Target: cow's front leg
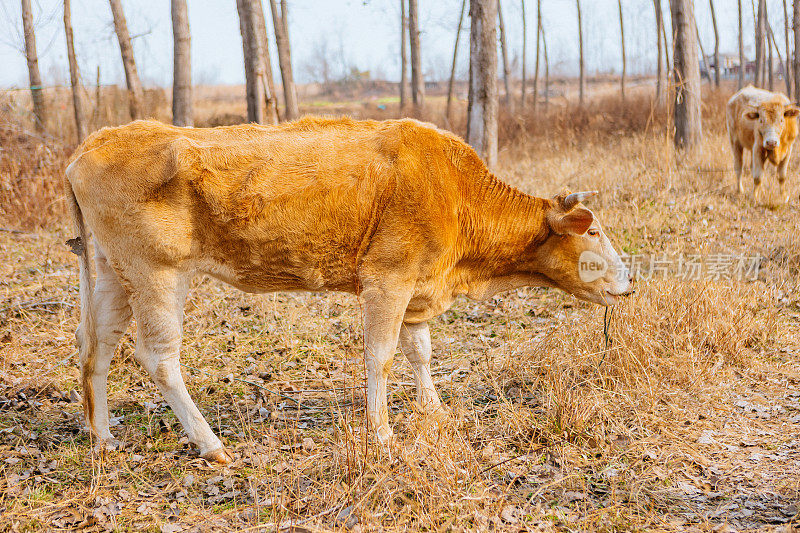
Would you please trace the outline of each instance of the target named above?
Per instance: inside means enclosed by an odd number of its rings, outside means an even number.
[[[417,324],[403,324],[400,330],[400,345],[402,352],[411,364],[415,381],[417,402],[424,413],[431,415],[439,415],[444,414],[439,396],[432,379],[430,364],[432,353],[429,325],[425,322]]]
[[[790,145],[784,157],[777,166],[777,174],[781,199],[784,204],[788,203],[789,197],[786,185],[786,181],[788,170],[788,165],[792,151],[792,146]]]
[[[753,193],[754,202],[758,203],[761,189],[761,183],[765,162],[766,161],[765,154],[757,138],[752,151],[752,173],[754,186]]]
[[[379,442],[383,445],[387,445],[391,439],[393,434],[389,424],[386,387],[387,379],[397,347],[399,333],[406,307],[410,298],[411,289],[404,287],[388,287],[384,286],[367,288],[362,291],[365,349],[365,363],[367,374],[367,416],[370,424],[376,432]]]

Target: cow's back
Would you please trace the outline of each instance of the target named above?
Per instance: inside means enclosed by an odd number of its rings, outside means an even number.
[[[426,128],[406,121],[384,122],[310,119],[279,126],[248,125],[208,129],[178,128],[151,121],[139,121],[117,128],[106,128],[90,136],[77,151],[67,173],[89,224],[108,253],[122,263],[132,254],[173,267],[205,271],[246,290],[257,291],[300,289],[317,290],[321,289],[354,290],[356,266],[400,182],[405,195],[423,194],[427,186],[413,182],[427,177],[403,175],[397,160],[418,157],[408,149],[404,135]]]

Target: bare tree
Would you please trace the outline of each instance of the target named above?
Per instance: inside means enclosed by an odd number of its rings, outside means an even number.
[[[715,71],[714,82],[716,87],[720,88],[720,67],[719,40],[719,36],[715,11],[713,0],[709,0],[709,3],[715,39],[714,50],[714,59]]]
[[[496,0],[470,0],[470,63],[467,138],[468,142],[484,160],[490,169],[497,164],[497,114],[498,110],[496,28]]]
[[[264,67],[263,65],[264,80],[265,120],[268,123],[277,124],[279,120],[277,104],[277,97],[275,89],[271,60],[269,50],[269,40],[263,8],[261,0],[257,0],[255,11],[257,18],[256,24],[257,28],[259,41],[262,43]]]
[[[783,58],[776,40],[771,24],[767,23],[768,34],[768,38],[774,50],[778,57],[778,64],[779,72],[787,72],[784,63]],[[774,75],[772,71],[773,70],[770,66],[770,90],[774,90],[772,86],[773,84],[773,77]],[[772,64],[772,53],[770,53],[770,64]]]
[[[248,122],[264,123],[264,67],[263,50],[257,27],[256,3],[260,4],[259,0],[237,0],[237,8],[239,17],[244,59],[246,87],[247,117]]]
[[[401,8],[401,70],[400,93],[400,111],[405,110],[407,105],[407,95],[408,85],[407,74],[408,20],[406,14],[406,4],[407,0],[400,0]],[[450,88],[452,88],[452,84],[455,68],[455,53],[454,51],[453,69],[451,75]],[[448,93],[448,110],[447,115],[449,118],[449,111],[450,93]],[[458,41],[458,33],[456,39],[456,50]],[[462,18],[463,16],[463,4],[462,6]],[[460,20],[459,22],[459,33],[460,31]]]
[[[664,43],[664,47],[665,63],[667,66],[667,76],[668,80],[672,70],[672,63],[670,60],[669,52],[670,48],[670,41],[667,40],[666,25],[662,23],[662,39]]]
[[[33,109],[35,120],[35,125],[38,130],[43,130],[46,117],[46,109],[43,92],[42,82],[38,65],[38,56],[36,46],[32,12],[30,0],[22,0],[21,7],[25,46],[25,53],[27,62],[29,77],[29,84],[33,105]]]
[[[581,5],[580,0],[576,0],[578,26],[579,48],[579,102],[582,107],[584,105],[585,91],[585,73],[584,54],[583,39],[582,24]]]
[[[800,98],[800,56],[797,47],[800,42],[800,0],[794,0],[793,5],[793,22],[794,40],[795,48],[793,57],[794,79],[795,89],[794,94],[795,98]]]
[[[511,97],[510,80],[510,68],[507,51],[505,30],[501,7],[501,0],[497,0],[497,10],[502,58],[503,64],[503,75],[505,94],[505,101],[507,109],[511,112],[513,106]]]
[[[525,0],[520,0],[521,4],[522,28],[522,34],[523,38],[522,47],[522,70],[521,91],[520,110],[524,112],[525,105],[526,81],[526,63],[527,41],[527,28],[525,12]]]
[[[421,66],[420,33],[418,21],[418,7],[417,0],[409,0],[409,23],[410,41],[411,63],[412,101],[416,112],[424,106],[424,81]]]
[[[783,71],[786,85],[787,95],[791,100],[792,96],[792,79],[791,56],[790,44],[789,23],[787,1],[783,0],[782,4],[784,17],[784,37],[786,61],[785,60]]]
[[[739,89],[743,88],[744,84],[745,73],[746,67],[744,54],[743,35],[743,25],[742,4],[742,0],[738,0],[738,38],[739,60],[738,85]]]
[[[541,24],[540,25],[541,17],[541,0],[537,0],[537,31],[536,54],[533,88],[533,111],[536,112],[538,105],[539,96],[538,92],[539,84],[540,62]]]
[[[703,73],[710,85],[712,82],[710,72],[710,68],[708,60],[708,56],[706,54],[699,35],[699,30],[697,26],[696,21],[694,21],[694,26],[696,41],[699,46],[701,54],[703,64],[704,68]]]
[[[131,118],[136,119],[143,118],[144,114],[143,105],[143,88],[137,70],[130,37],[124,12],[122,5],[121,0],[109,0],[113,16],[115,29],[118,39],[125,74],[127,87],[129,94],[129,103]]]
[[[71,9],[70,0],[64,0],[64,11],[63,15],[67,50],[69,67],[70,79],[72,91],[74,116],[76,125],[76,133],[78,142],[80,142],[86,137],[86,122],[80,93],[81,89],[79,70],[75,53],[72,24],[71,19]]]
[[[174,44],[174,54],[173,99],[172,104],[173,124],[179,126],[193,126],[193,113],[191,67],[191,41],[186,0],[171,0],[171,9]]]
[[[449,121],[451,114],[451,107],[453,94],[455,74],[457,59],[457,55],[461,31],[463,23],[466,0],[462,0],[461,8],[454,45],[453,56],[451,67],[450,76],[448,84],[448,88],[446,108],[446,117]]]
[[[674,48],[674,77],[676,84],[674,107],[675,136],[674,141],[676,147],[691,150],[699,150],[702,137],[702,130],[700,110],[701,100],[699,67],[697,49],[696,33],[694,23],[693,0],[670,0],[673,33],[675,37]]]
[[[620,25],[621,48],[622,60],[622,70],[620,82],[621,96],[622,100],[625,100],[625,89],[626,67],[625,41],[624,32],[623,12],[622,5],[622,0],[618,0],[619,17]]]
[[[773,54],[773,48],[777,46],[774,43],[774,34],[773,34],[767,18],[765,16],[765,24],[767,28],[767,38],[768,60],[767,64],[768,84],[769,91],[774,91]]]
[[[544,92],[545,98],[545,112],[547,112],[549,105],[549,88],[550,84],[549,73],[549,62],[547,50],[547,45],[544,27],[542,22],[540,18],[538,24],[542,39],[544,60],[545,66],[545,88]]]
[[[663,32],[663,19],[660,0],[653,0],[656,21],[657,53],[657,69],[656,92],[656,102],[661,104],[664,94],[664,88],[666,84],[665,76],[663,50],[667,46],[662,36]]]
[[[758,7],[758,12],[756,18],[755,43],[756,54],[755,63],[755,72],[754,85],[758,87],[762,87],[764,83],[765,52],[764,48],[765,32],[766,4],[766,0],[759,0]]]
[[[285,107],[285,116],[287,120],[293,120],[299,117],[299,112],[297,98],[296,87],[293,79],[293,75],[291,59],[291,51],[288,30],[288,8],[286,0],[281,0],[280,14],[278,13],[277,0],[270,0],[270,4],[278,51],[280,69],[283,87]]]

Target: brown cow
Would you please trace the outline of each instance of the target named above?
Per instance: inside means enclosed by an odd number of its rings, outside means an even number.
[[[66,172],[68,198],[81,237],[71,242],[81,259],[81,324],[78,331],[86,419],[102,440],[110,439],[106,381],[113,350],[133,314],[138,326],[135,358],[148,371],[204,458],[226,463],[229,456],[187,393],[179,367],[183,305],[192,276],[204,272],[248,292],[295,290],[342,291],[358,294],[363,304],[368,418],[382,443],[392,436],[387,414],[386,379],[398,342],[413,366],[419,404],[432,413],[442,409],[430,372],[431,345],[427,321],[448,309],[457,294],[482,299],[501,291],[527,285],[556,287],[605,306],[614,303],[631,288],[627,271],[592,213],[578,202],[593,193],[564,194],[552,200],[531,197],[516,190],[491,175],[474,151],[456,136],[413,120],[377,122],[310,118],[277,126],[247,125],[209,129],[180,128],[143,120],[93,133],[76,151]],[[93,231],[97,282],[92,292],[86,234]],[[590,277],[579,271],[579,262],[587,258],[594,264]]]
[[[752,174],[754,182],[754,200],[758,201],[762,174],[767,160],[776,165],[781,197],[784,203],[788,202],[788,195],[785,185],[788,164],[791,154],[793,143],[798,134],[797,116],[800,111],[796,106],[792,105],[787,97],[782,94],[759,89],[749,85],[733,95],[727,103],[726,114],[727,127],[733,153],[739,194],[744,192],[741,178],[743,163],[743,150],[747,149],[752,151]]]

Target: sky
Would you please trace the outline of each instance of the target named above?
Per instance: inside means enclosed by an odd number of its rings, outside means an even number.
[[[295,78],[300,84],[317,80],[320,64],[326,62],[336,78],[354,68],[369,72],[373,78],[399,80],[400,0],[289,0],[289,32]],[[241,84],[244,80],[241,38],[235,0],[187,0],[192,38],[192,67],[194,84]],[[73,22],[77,56],[85,85],[94,85],[99,65],[102,84],[124,84],[124,77],[109,4],[106,0],[72,0]],[[170,86],[172,75],[172,32],[169,0],[123,0],[140,77],[146,86]],[[462,0],[419,0],[422,64],[427,79],[447,78]],[[621,56],[617,0],[582,0],[586,68],[589,73],[620,72]],[[32,0],[41,72],[45,86],[68,84],[68,76],[61,0]],[[577,72],[578,48],[575,0],[542,0],[542,19],[553,73],[571,75]],[[629,74],[645,74],[655,71],[655,21],[653,0],[622,0]],[[28,84],[19,0],[0,0],[0,88],[26,88]],[[501,0],[513,70],[519,77],[522,51],[522,0]],[[713,0],[717,13],[721,53],[738,54],[737,0]],[[708,54],[713,50],[714,37],[708,0],[694,0],[700,39]],[[535,57],[536,29],[536,0],[526,0],[525,4],[527,27],[527,71],[532,74]],[[782,0],[767,0],[768,14],[779,47],[784,50]],[[746,55],[753,56],[753,13],[749,0],[743,0]],[[467,15],[461,37],[457,75],[465,78],[468,55],[469,22]],[[276,76],[279,81],[277,54],[272,38],[271,54]],[[670,24],[668,0],[661,0],[666,25]],[[268,1],[263,0],[271,38],[271,18]]]

